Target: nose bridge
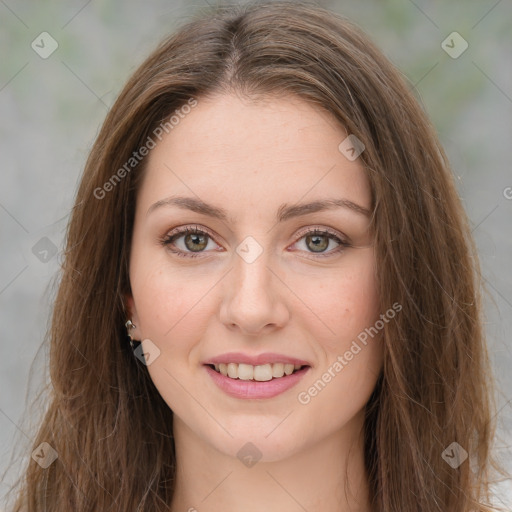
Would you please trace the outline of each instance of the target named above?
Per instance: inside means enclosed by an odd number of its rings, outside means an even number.
[[[247,237],[236,249],[233,261],[233,267],[226,284],[221,312],[221,320],[226,324],[231,326],[236,325],[243,331],[257,333],[267,325],[282,326],[288,316],[286,307],[282,300],[282,296],[278,288],[279,284],[270,269],[271,263],[271,252],[252,237]]]
[[[272,274],[269,269],[270,262],[270,249],[266,248],[252,236],[247,236],[239,245],[236,249],[236,256],[234,260],[233,278],[234,282],[233,295],[240,299],[251,301],[251,297],[255,300],[267,300],[271,299],[272,289]]]

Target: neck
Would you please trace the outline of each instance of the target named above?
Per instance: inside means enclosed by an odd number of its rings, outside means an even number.
[[[236,458],[221,452],[195,435],[188,427],[175,417],[174,423],[177,469],[176,485],[170,512],[233,512],[237,511],[254,512],[264,510],[268,512],[280,511],[299,512],[319,510],[326,512],[370,512],[368,484],[364,467],[362,429],[337,432],[315,444],[282,460],[267,462],[260,461],[249,467]]]

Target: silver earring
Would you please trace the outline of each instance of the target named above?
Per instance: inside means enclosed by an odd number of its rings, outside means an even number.
[[[132,329],[134,329],[136,327],[133,323],[131,319],[129,319],[125,324],[126,329],[129,331]]]
[[[129,318],[125,324],[125,326],[128,332],[128,335],[130,343],[133,351],[135,349],[134,342],[132,335],[130,333],[131,330],[137,327],[136,326]]]

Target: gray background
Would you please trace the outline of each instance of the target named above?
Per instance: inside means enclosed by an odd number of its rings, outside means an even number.
[[[24,446],[33,434],[41,408],[27,409],[46,378],[47,348],[42,343],[48,319],[65,226],[85,159],[107,111],[128,77],[163,37],[176,28],[206,3],[156,0],[125,2],[118,0],[37,2],[0,0],[0,316],[2,357],[0,361],[0,475],[7,471],[0,487],[0,499],[16,476],[17,464],[12,460],[13,448],[20,447],[21,462],[30,457]],[[451,160],[460,194],[473,227],[488,292],[486,299],[487,331],[492,360],[500,391],[497,397],[499,428],[496,451],[503,463],[510,464],[512,429],[512,342],[512,274],[510,267],[512,248],[510,223],[512,207],[511,145],[512,139],[512,6],[511,0],[397,1],[365,0],[353,1],[333,0],[320,3],[348,17],[360,25],[406,76],[433,122]],[[470,44],[467,50],[455,60],[441,48],[442,41],[455,30]],[[44,60],[30,46],[42,32],[47,32],[59,43],[56,51]],[[499,496],[512,496],[512,486],[509,480],[497,491]]]

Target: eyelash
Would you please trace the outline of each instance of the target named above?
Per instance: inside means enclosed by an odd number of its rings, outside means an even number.
[[[176,239],[189,234],[207,235],[210,239],[214,240],[213,235],[207,230],[201,229],[196,226],[192,228],[188,226],[185,228],[180,228],[158,240],[163,246],[167,248],[173,253],[180,257],[187,258],[195,258],[200,257],[205,251],[200,251],[195,253],[191,252],[186,252],[179,250],[171,249],[170,246]],[[296,243],[301,239],[308,235],[317,236],[326,236],[330,239],[340,244],[337,248],[326,253],[310,253],[316,258],[320,258],[329,257],[339,253],[351,245],[342,239],[336,234],[328,229],[324,228],[320,229],[316,228],[301,232]]]

